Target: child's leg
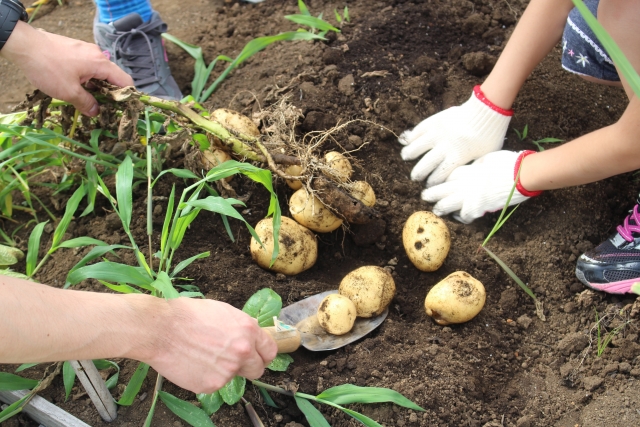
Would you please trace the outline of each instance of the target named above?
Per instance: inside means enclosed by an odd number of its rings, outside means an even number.
[[[591,82],[615,86],[621,85],[619,76],[613,62],[578,10],[574,8],[568,16],[562,40],[562,65],[564,69],[580,76]],[[596,17],[600,0],[584,0],[585,4]]]
[[[142,18],[143,22],[148,22],[152,15],[152,7],[149,0],[95,0],[96,5],[98,10],[99,20],[102,23],[109,23],[117,20],[131,13],[138,13]]]

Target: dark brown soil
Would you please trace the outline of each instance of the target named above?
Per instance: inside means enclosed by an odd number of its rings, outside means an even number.
[[[390,405],[354,405],[357,409],[386,426],[453,426],[582,427],[640,425],[640,343],[638,339],[638,308],[634,296],[610,296],[588,292],[574,277],[575,258],[607,237],[632,206],[639,187],[636,174],[626,174],[593,184],[549,192],[522,205],[489,245],[543,301],[546,321],[537,318],[532,300],[478,248],[498,216],[492,213],[468,226],[446,217],[452,239],[451,251],[444,265],[434,273],[419,272],[408,260],[401,242],[402,225],[411,213],[432,207],[418,197],[423,184],[408,180],[412,165],[402,161],[396,135],[434,113],[465,101],[493,64],[527,2],[518,0],[350,1],[351,22],[326,42],[286,42],[267,48],[233,73],[208,102],[209,107],[226,107],[247,113],[269,104],[264,95],[277,84],[306,115],[299,133],[325,129],[350,119],[365,119],[383,125],[352,124],[335,141],[347,149],[366,143],[352,155],[359,161],[358,175],[374,187],[387,230],[371,244],[356,246],[366,240],[366,231],[354,226],[353,234],[340,230],[319,236],[319,259],[313,268],[295,277],[281,278],[256,266],[249,255],[249,234],[236,222],[236,243],[230,242],[219,219],[202,213],[196,229],[189,232],[179,255],[183,259],[208,250],[213,254],[183,272],[209,297],[240,306],[257,290],[270,286],[288,303],[336,287],[347,272],[364,265],[391,266],[398,291],[386,321],[372,334],[339,350],[321,353],[298,350],[287,373],[266,373],[265,383],[297,383],[300,391],[313,394],[331,386],[348,383],[393,388],[426,409],[423,414]],[[561,70],[558,47],[530,76],[517,100],[506,149],[536,149],[530,141],[548,136],[568,140],[616,121],[628,102],[622,90],[591,85]],[[298,12],[295,1],[268,0],[263,4],[194,0],[153,2],[178,38],[202,46],[209,61],[220,53],[234,57],[251,38],[296,28],[282,16]],[[486,284],[487,302],[480,315],[466,324],[442,327],[426,316],[423,305],[427,291],[439,280],[462,269]],[[48,30],[90,40],[93,9],[91,2],[70,1],[35,22]],[[292,401],[277,397],[278,411],[263,405],[256,390],[249,386],[246,394],[267,426],[308,425]],[[73,389],[74,399],[65,403],[61,377],[42,395],[93,426],[105,426],[80,386]],[[94,216],[75,221],[72,233],[116,242],[126,238],[110,221],[101,206]],[[2,92],[0,106],[5,112],[31,90],[13,67],[1,61]],[[82,254],[63,249],[40,271],[39,280],[58,287]],[[596,353],[595,312],[616,318],[611,327],[630,321],[599,358]],[[254,225],[266,213],[267,199],[260,189],[241,179],[233,180],[239,195],[252,192],[245,217]],[[194,61],[175,46],[168,46],[175,78],[188,93]],[[141,426],[149,407],[149,398],[119,410],[119,417],[111,426]],[[240,405],[223,408],[212,417],[217,426],[247,426],[251,424]],[[333,22],[333,10],[345,7],[343,2],[308,0],[309,9]],[[145,240],[144,193],[136,193],[135,238]],[[185,425],[160,403],[154,426]],[[320,408],[334,427],[356,425],[337,410]],[[195,402],[194,395],[167,383],[165,390]],[[284,213],[290,191],[282,181],[277,183]],[[136,367],[132,361],[121,361],[123,383]],[[515,133],[528,125],[530,138],[522,143]],[[151,393],[155,375],[149,374],[142,392]],[[83,283],[79,289],[105,291],[100,284]],[[23,415],[6,426],[30,425]],[[364,72],[387,71],[384,77],[364,77]],[[169,179],[157,194],[170,191]],[[323,149],[337,148],[330,142]]]

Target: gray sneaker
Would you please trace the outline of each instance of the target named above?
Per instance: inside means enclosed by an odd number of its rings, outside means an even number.
[[[109,24],[100,23],[97,18],[94,22],[94,35],[96,43],[110,59],[133,78],[136,88],[140,91],[163,99],[176,100],[182,99],[182,95],[180,90],[171,74],[165,49],[161,34],[167,30],[167,26],[161,19],[158,13],[154,11],[149,22],[144,23],[140,15],[136,13],[129,14]]]

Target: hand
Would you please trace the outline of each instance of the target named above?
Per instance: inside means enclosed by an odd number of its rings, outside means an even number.
[[[17,65],[23,72],[31,83],[49,96],[72,103],[82,113],[89,116],[96,116],[99,111],[98,102],[81,85],[93,78],[100,80],[106,80],[117,86],[130,86],[134,84],[132,78],[104,56],[97,45],[37,30],[23,22],[18,22],[8,41],[0,52],[6,58]]]
[[[413,129],[402,133],[398,139],[401,144],[406,145],[401,152],[402,160],[412,160],[428,151],[412,170],[411,179],[415,181],[421,181],[431,174],[426,184],[427,188],[445,181],[454,169],[491,152],[501,149],[510,119],[513,114],[513,110],[505,110],[492,104],[484,95],[477,85],[470,99],[460,106],[449,108],[424,120]]]
[[[422,199],[432,203],[437,202],[432,211],[440,217],[455,211],[454,218],[464,223],[469,223],[489,212],[497,211],[503,208],[509,196],[523,156],[532,152],[514,152],[503,150],[487,154],[480,158],[470,165],[459,167],[452,172],[446,182],[422,191]],[[515,189],[509,205],[514,205],[522,202],[533,196],[540,194],[540,192],[530,192],[519,186]],[[521,191],[528,195],[523,195]]]
[[[266,366],[276,357],[277,347],[273,339],[259,327],[256,320],[243,312],[227,304],[218,301],[182,298],[168,300],[170,309],[169,320],[157,337],[158,343],[154,346],[150,360],[144,360],[166,378],[181,387],[197,393],[211,393],[219,389],[237,375],[252,379],[256,379],[262,375]],[[144,319],[151,323],[155,319]]]

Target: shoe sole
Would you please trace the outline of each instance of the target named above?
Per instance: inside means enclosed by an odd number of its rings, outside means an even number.
[[[626,280],[622,281],[606,283],[602,284],[590,283],[585,277],[583,272],[577,269],[575,273],[577,278],[588,288],[596,291],[600,291],[611,294],[623,294],[630,293],[630,289],[635,283],[640,282],[640,278]]]

